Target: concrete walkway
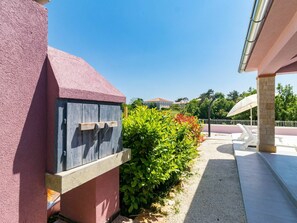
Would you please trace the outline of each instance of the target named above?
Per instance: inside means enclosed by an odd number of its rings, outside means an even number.
[[[168,223],[204,223],[211,222],[242,223],[246,222],[245,215],[237,170],[236,163],[233,154],[231,135],[217,134],[212,134],[212,137],[206,140],[199,148],[200,152],[200,156],[194,166],[193,170],[194,174],[185,185],[184,192],[176,196],[175,202],[180,202],[178,213],[170,213],[166,219]]]
[[[291,147],[277,147],[277,153],[266,153],[256,152],[254,148],[249,147],[245,150],[241,150],[240,141],[235,140],[237,138],[233,133],[234,139],[233,143],[237,163],[245,209],[247,221],[250,223],[264,223],[268,222],[279,223],[297,223],[297,191],[296,186],[297,170],[297,154],[295,148]]]

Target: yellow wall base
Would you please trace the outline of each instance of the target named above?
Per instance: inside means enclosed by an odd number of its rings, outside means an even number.
[[[257,145],[257,148],[259,152],[263,152],[274,153],[276,152],[276,146],[272,145],[267,145],[259,144],[261,145]]]

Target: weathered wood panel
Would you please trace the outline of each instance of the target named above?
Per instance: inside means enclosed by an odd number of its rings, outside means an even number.
[[[121,142],[121,131],[122,127],[121,118],[121,110],[120,105],[101,104],[100,107],[100,121],[117,121],[119,126],[115,127],[108,128],[108,126],[100,130],[99,138],[100,138],[99,154],[99,158],[102,158],[115,153],[119,151],[121,151],[122,147]]]
[[[54,167],[54,172],[60,172],[64,170],[65,168],[65,162],[66,158],[64,155],[64,150],[66,150],[65,146],[66,130],[66,122],[65,124],[64,120],[66,117],[66,101],[62,101],[58,100],[56,106],[57,106],[56,117],[56,134],[55,138],[56,138],[55,142],[56,148],[54,154],[53,153],[55,162]]]
[[[112,146],[114,148],[113,153],[115,153],[119,152],[123,150],[122,139],[122,112],[121,107],[122,106],[118,105],[114,107],[114,114],[118,122],[118,128],[117,126],[114,130],[114,133],[112,137],[113,138],[112,143],[113,143]]]
[[[72,103],[68,102],[67,105],[67,124],[66,145],[67,154],[66,159],[66,170],[82,165],[83,149],[82,133],[79,129],[79,123],[81,123],[83,118],[83,104],[81,103]]]
[[[82,131],[83,143],[83,156],[82,160],[83,164],[85,164],[96,160],[99,158],[98,147],[98,137],[99,133],[95,134],[95,130],[89,130],[85,131]],[[83,104],[83,122],[98,122],[99,118],[99,108],[98,104]]]
[[[54,172],[59,172],[67,170],[89,163],[118,152],[122,151],[122,141],[121,136],[122,126],[122,122],[121,118],[122,114],[121,109],[119,104],[111,104],[107,103],[103,104],[94,102],[69,100],[62,99],[57,101],[56,132],[56,136],[55,149],[53,154],[55,162],[54,165]],[[100,123],[100,129],[96,135],[93,127],[82,128],[81,123],[91,123],[93,122]]]

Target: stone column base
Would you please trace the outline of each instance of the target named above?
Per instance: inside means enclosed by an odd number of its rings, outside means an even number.
[[[257,148],[259,152],[263,152],[274,153],[276,152],[276,146],[272,145],[268,145],[261,144],[257,145]]]

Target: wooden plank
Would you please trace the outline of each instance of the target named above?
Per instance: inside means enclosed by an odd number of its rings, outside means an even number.
[[[65,162],[66,158],[63,153],[63,152],[65,148],[65,143],[64,143],[66,136],[66,123],[65,125],[64,120],[66,117],[66,102],[64,101],[58,101],[57,104],[58,108],[57,127],[57,142],[56,140],[57,146],[57,172],[60,172],[64,170],[65,168]]]
[[[118,126],[118,122],[116,121],[107,121],[109,122],[105,122],[108,126],[109,128],[116,127]]]
[[[109,128],[105,127],[104,129],[100,130],[100,135],[99,133],[100,138],[99,157],[100,158],[102,158],[115,153],[118,151],[121,151],[122,146],[121,141],[121,129],[122,131],[121,117],[122,113],[119,105],[101,104],[100,107],[100,122],[105,122],[111,120],[116,121],[117,123],[117,127]]]
[[[82,133],[79,129],[79,125],[82,121],[83,111],[83,105],[80,103],[72,103],[68,102],[67,105],[67,127],[66,148],[67,152],[66,159],[66,170],[82,165],[83,148],[82,141]]]
[[[117,127],[118,125],[117,121],[107,121],[105,122],[84,122],[79,124],[79,127],[81,131],[93,130],[94,129],[96,124],[98,124],[99,128],[104,128],[106,124],[109,127]]]
[[[116,118],[118,125],[114,130],[112,138],[112,146],[114,151],[112,152],[116,153],[119,152],[123,150],[122,139],[122,113],[121,106],[119,105],[115,106],[114,107],[114,117]]]
[[[98,133],[94,135],[94,131],[84,131],[82,132],[83,138],[83,155],[82,160],[83,164],[85,164],[96,160],[99,158],[98,147]],[[99,110],[98,112],[99,107],[98,104],[83,104],[83,122],[98,122],[99,118]],[[82,129],[81,124],[80,125],[80,129]]]
[[[65,158],[63,152],[65,148],[65,146],[64,141],[66,137],[66,126],[64,122],[64,120],[66,117],[66,102],[62,100],[58,100],[57,103],[57,107],[56,120],[57,118],[56,125],[56,137],[55,135],[56,141],[56,151],[55,158],[56,164],[55,162],[56,167],[55,172],[60,172],[64,170],[65,168],[65,164],[66,156]]]
[[[99,125],[99,128],[104,128],[104,123],[97,122],[83,122],[85,123],[80,123],[79,126],[80,130],[83,131],[94,130],[95,128],[96,123]]]

